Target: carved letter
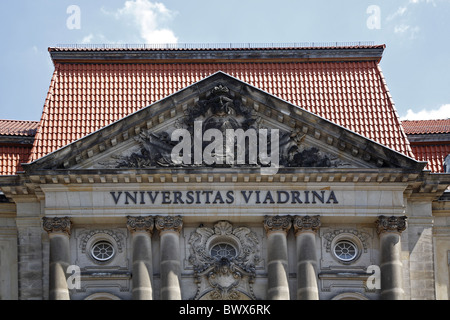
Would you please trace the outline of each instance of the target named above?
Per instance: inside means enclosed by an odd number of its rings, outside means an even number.
[[[115,192],[110,192],[110,193],[112,196],[114,200],[115,204],[117,204],[122,193],[123,192],[118,192],[118,195],[116,199]]]

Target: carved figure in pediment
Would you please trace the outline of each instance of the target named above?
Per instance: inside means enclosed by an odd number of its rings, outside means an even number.
[[[244,105],[240,99],[234,97],[226,86],[217,84],[206,96],[187,109],[183,118],[176,120],[175,124],[176,130],[185,130],[190,140],[187,148],[181,148],[183,152],[174,155],[183,154],[183,161],[172,160],[172,152],[180,141],[171,141],[170,131],[153,132],[149,130],[142,131],[135,139],[139,145],[139,150],[129,154],[113,155],[109,161],[102,161],[101,165],[114,168],[140,168],[163,167],[198,166],[220,166],[225,167],[248,166],[265,167],[269,166],[296,167],[336,167],[345,165],[331,156],[315,147],[308,147],[304,142],[306,135],[296,128],[292,132],[276,129],[273,133],[271,128],[266,128],[261,117],[257,115],[253,109]],[[277,147],[276,159],[261,158],[262,154],[272,155],[272,149]],[[191,159],[200,147],[200,161]],[[212,133],[213,137],[203,139],[206,132]],[[204,150],[208,150],[207,156],[208,160],[203,159]],[[196,145],[196,137],[200,136],[200,140]],[[274,141],[278,141],[278,146],[273,145]],[[185,154],[190,161],[185,161]],[[233,132],[228,136],[229,131]]]

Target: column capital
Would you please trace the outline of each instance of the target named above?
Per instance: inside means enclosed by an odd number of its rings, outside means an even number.
[[[45,231],[50,234],[50,233],[54,233],[58,232],[60,233],[64,233],[70,236],[71,232],[71,224],[72,224],[69,217],[43,217],[43,227]]]
[[[317,232],[320,227],[321,223],[319,214],[315,216],[294,216],[293,222],[294,232],[296,236],[305,231],[311,231],[315,233]]]
[[[375,223],[376,223],[377,228],[377,232],[379,235],[386,232],[395,232],[400,233],[406,229],[406,221],[407,217],[406,216],[402,216],[398,217],[394,216],[388,217],[382,215],[380,216],[379,216]]]
[[[166,231],[173,231],[177,233],[180,233],[183,225],[183,221],[181,216],[157,216],[155,219],[155,225],[158,230],[160,233]]]
[[[154,226],[154,221],[153,217],[149,216],[139,216],[135,217],[131,216],[127,216],[127,227],[128,229],[131,233],[136,232],[142,232],[142,231],[151,233],[152,234]]]
[[[276,215],[278,216],[265,216],[264,221],[264,227],[266,231],[268,234],[272,232],[281,231],[287,234],[292,224],[291,217],[289,216],[280,216]]]

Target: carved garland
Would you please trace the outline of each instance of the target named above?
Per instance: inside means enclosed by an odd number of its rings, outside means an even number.
[[[366,251],[367,253],[368,245],[367,241],[370,237],[369,233],[366,232],[353,229],[339,229],[333,231],[327,232],[323,234],[324,244],[325,247],[327,252],[331,252],[331,246],[334,239],[338,236],[342,234],[350,234],[355,237],[358,238],[362,245],[365,253]]]

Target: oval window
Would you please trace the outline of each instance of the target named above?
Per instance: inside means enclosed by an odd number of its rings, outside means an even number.
[[[215,245],[211,248],[211,256],[217,259],[217,260],[221,260],[222,258],[226,258],[230,260],[236,257],[237,253],[237,251],[232,245],[224,243],[220,243]]]

